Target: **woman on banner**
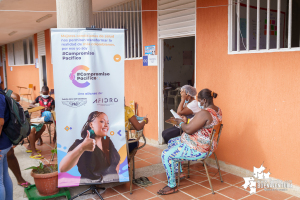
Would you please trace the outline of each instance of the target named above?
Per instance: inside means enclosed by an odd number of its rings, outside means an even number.
[[[94,111],[88,116],[88,120],[84,125],[81,132],[81,140],[77,139],[69,149],[67,154],[60,163],[59,168],[60,172],[66,172],[72,169],[76,165],[78,166],[78,170],[81,175],[81,180],[85,179],[93,180],[100,182],[103,180],[103,177],[107,176],[114,179],[113,181],[119,181],[112,177],[118,177],[120,156],[114,145],[110,139],[107,135],[109,130],[109,120],[106,114],[103,112]],[[83,182],[88,182],[87,180]]]

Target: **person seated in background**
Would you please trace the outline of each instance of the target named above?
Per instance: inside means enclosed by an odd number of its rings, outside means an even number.
[[[187,118],[183,116],[183,119],[176,119],[177,123],[182,129],[184,131],[182,135],[178,137],[171,139],[168,143],[168,148],[163,151],[161,156],[164,167],[165,168],[168,180],[168,185],[163,188],[156,193],[163,195],[170,194],[178,192],[178,189],[176,185],[176,171],[178,171],[178,161],[199,160],[203,159],[207,154],[210,154],[216,150],[216,141],[214,140],[210,150],[210,141],[213,127],[218,124],[222,121],[222,112],[220,108],[214,105],[213,98],[217,98],[217,94],[208,89],[204,89],[199,92],[198,97],[198,101],[199,107],[202,107],[201,111],[199,112],[187,123]]]
[[[30,183],[24,180],[21,173],[19,164],[14,152],[14,148],[17,146],[12,146],[14,147],[10,149],[7,154],[7,158],[8,166],[11,170],[15,176],[17,180],[19,186],[26,188],[30,185],[31,185]],[[18,94],[14,93],[12,93],[11,96],[18,104],[20,100],[20,96]]]
[[[53,98],[49,95],[49,88],[47,86],[43,86],[42,89],[42,95],[37,97],[34,102],[29,105],[32,107],[38,107],[34,104],[39,103],[39,106],[42,106],[46,108],[42,110],[41,111],[41,117],[45,111],[49,111],[54,110],[55,106],[55,102]],[[46,128],[44,124],[43,127],[40,126],[42,125],[37,125],[36,127],[35,125],[36,131],[36,132],[40,132],[41,128],[45,129]],[[41,134],[39,134],[40,136],[36,138],[39,140],[37,145],[39,145],[39,146],[43,144],[43,142],[41,138]]]
[[[142,130],[144,128],[145,124],[148,124],[148,118],[143,118],[143,121],[141,122],[138,121],[137,118],[134,113],[132,109],[128,106],[124,105],[125,119],[125,130],[130,131],[131,125],[130,126],[130,122],[135,129],[136,130]],[[129,143],[129,152],[130,152],[137,147],[138,147],[139,143],[137,142],[135,143]],[[129,136],[129,133],[128,134]]]
[[[177,114],[181,116],[187,116],[185,117],[190,118],[192,117],[201,110],[198,106],[198,102],[195,98],[197,92],[196,88],[193,87],[189,85],[183,85],[181,89],[181,101],[177,109]],[[172,127],[167,129],[162,132],[162,136],[164,139],[165,143],[168,143],[169,140],[176,137],[180,136],[180,128],[174,126]]]
[[[36,149],[35,144],[35,142],[39,139],[40,139],[40,143],[37,145],[41,145],[44,143],[43,142],[41,138],[42,133],[45,131],[46,127],[43,122],[39,124],[32,124],[31,127],[31,131],[29,137],[29,144],[27,147],[27,151],[25,151],[31,153],[31,154],[30,158],[37,159],[42,159],[44,158],[40,155],[40,151]],[[29,105],[32,107],[38,107],[34,104],[39,103],[39,107],[40,106],[46,107],[42,110],[41,111],[41,117],[43,114],[43,112],[50,111],[54,109],[55,107],[55,102],[53,98],[49,96],[49,89],[47,86],[43,86],[42,89],[42,95],[37,97],[34,102]]]

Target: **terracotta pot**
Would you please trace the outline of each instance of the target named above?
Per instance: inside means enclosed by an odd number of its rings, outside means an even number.
[[[58,183],[58,173],[57,171],[52,173],[42,174],[37,174],[33,172],[33,169],[31,172],[31,175],[34,179],[36,187],[41,196],[50,196],[55,194],[59,192]],[[48,164],[47,166],[49,166]]]

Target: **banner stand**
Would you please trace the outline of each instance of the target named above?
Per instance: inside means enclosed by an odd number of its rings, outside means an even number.
[[[95,194],[96,193],[99,197],[101,200],[104,200],[100,193],[96,190],[99,189],[104,190],[105,192],[106,188],[100,187],[95,186],[97,185],[91,185],[88,189],[76,195],[69,200],[72,200],[80,196],[85,195],[86,195],[85,193],[89,191],[92,191],[92,194]],[[95,30],[102,31],[102,28],[95,28],[95,25],[90,26],[92,27],[86,27],[86,30]]]
[[[102,184],[114,182],[126,182],[130,181],[128,167],[124,117],[124,104],[123,99],[124,93],[124,89],[117,84],[112,84],[117,80],[124,83],[124,60],[125,56],[124,39],[124,29],[116,29],[112,30],[108,29],[96,28],[93,24],[91,27],[72,29],[51,29],[51,42],[52,46],[55,86],[59,86],[63,83],[65,87],[60,93],[56,94],[57,98],[61,100],[57,105],[57,117],[58,121],[57,126],[60,132],[58,140],[58,166],[59,168],[58,187],[75,187],[81,185],[88,185],[89,187],[84,189],[73,196],[70,200],[73,200],[80,196],[91,194],[97,194],[100,199],[103,200],[101,193],[107,189]],[[70,152],[76,151],[76,147],[86,141],[91,142],[92,139],[98,140],[104,142],[105,146],[97,147],[90,152],[87,150],[80,155],[76,164],[70,164]],[[75,119],[69,120],[66,114],[75,116]],[[90,166],[84,164],[87,160],[93,162]],[[72,144],[68,138],[69,137],[76,141]],[[112,87],[105,87],[106,83]],[[98,118],[103,120],[99,122]]]
[[[99,188],[95,186],[97,185],[91,185],[88,189],[75,196],[70,199],[71,200],[72,200],[80,196],[85,195],[86,195],[85,193],[91,190],[92,192],[92,194],[95,194],[96,193],[99,197],[101,200],[104,200],[100,193],[96,190],[98,189],[102,189],[105,190],[105,188]]]

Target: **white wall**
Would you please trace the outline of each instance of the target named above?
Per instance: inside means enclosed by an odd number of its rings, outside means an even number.
[[[195,54],[194,41],[195,37],[188,37],[186,38],[180,38],[164,40],[164,82],[180,82],[181,87],[182,86],[188,84],[188,80],[192,80],[194,67],[194,58]],[[193,65],[183,65],[183,51],[192,51],[193,57]]]

